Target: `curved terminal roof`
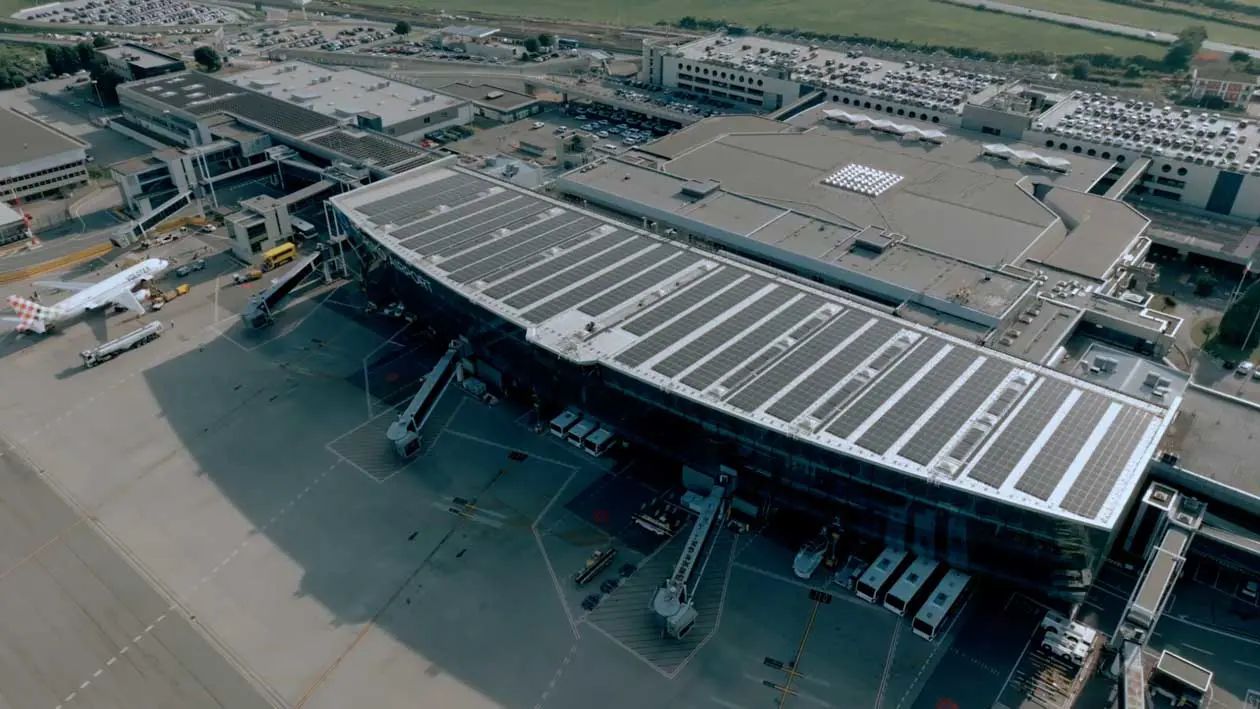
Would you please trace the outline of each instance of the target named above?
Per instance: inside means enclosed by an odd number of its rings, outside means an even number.
[[[606,367],[704,405],[717,414],[741,418],[833,452],[1055,517],[1106,529],[1117,525],[1180,399],[1160,403],[1146,401],[941,334],[775,272],[681,245],[458,167],[432,164],[331,199],[332,204],[359,230],[385,248],[397,264],[418,278],[440,282],[474,303],[526,328],[532,341],[575,362]]]

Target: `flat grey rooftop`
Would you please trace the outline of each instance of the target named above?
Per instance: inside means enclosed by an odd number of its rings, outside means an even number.
[[[0,135],[5,136],[0,142],[0,168],[6,168],[53,156],[75,149],[85,149],[85,145],[67,135],[7,108],[0,108]]]
[[[447,94],[471,101],[475,104],[481,104],[502,111],[510,111],[518,109],[536,102],[537,98],[529,95],[487,83],[473,84],[462,82],[455,82],[441,86],[441,91]]]
[[[819,125],[802,134],[784,123],[758,119],[756,125],[736,124],[726,118],[667,138],[663,149],[649,144],[642,152],[671,157],[656,170],[683,180],[718,181],[724,191],[825,221],[862,229],[870,225],[905,237],[907,243],[991,269],[1029,259],[1089,276],[1111,267],[1126,251],[1149,222],[1129,206],[1084,193],[1112,166],[1109,162],[1074,155],[1065,174],[986,156],[983,143],[948,134],[940,144],[903,140],[895,136],[851,127]],[[887,174],[892,184],[871,193],[825,183],[843,169]],[[1045,201],[1032,195],[1032,182],[1054,185]],[[661,188],[622,185],[631,200],[643,190],[660,192]],[[571,179],[586,180],[589,173],[574,173]]]
[[[1179,413],[1161,444],[1160,448],[1180,455],[1179,467],[1250,495],[1260,498],[1260,477],[1255,475],[1255,434],[1260,428],[1260,410],[1213,391],[1193,386],[1186,389]]]
[[[720,414],[745,420],[833,452],[1058,517],[1109,529],[1118,522],[1171,415],[1168,409],[917,326],[825,291],[642,232],[461,168],[433,164],[329,200],[361,231],[388,249],[401,263],[527,330],[533,342],[576,363],[602,366],[694,401]]]
[[[350,119],[360,113],[371,113],[380,117],[385,127],[462,105],[464,100],[384,78],[361,70],[344,67],[327,67],[300,61],[288,61],[225,77],[231,83],[303,106],[319,113],[341,119]]]
[[[137,44],[127,43],[96,50],[106,56],[144,68],[159,68],[175,63],[183,63],[178,57],[165,54]]]
[[[338,125],[338,119],[234,84],[199,72],[182,72],[126,84],[119,88],[123,96],[130,95],[199,117],[206,117],[216,113],[225,112],[268,129],[294,136],[302,136]]]

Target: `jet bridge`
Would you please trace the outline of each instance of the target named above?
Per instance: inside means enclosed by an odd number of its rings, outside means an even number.
[[[704,567],[696,568],[716,531],[720,531],[720,523],[725,518],[734,479],[726,475],[721,475],[701,504],[699,514],[671,576],[658,589],[651,600],[651,607],[662,623],[664,636],[677,639],[683,638],[690,630],[696,621],[698,614],[692,603],[692,591],[699,583]]]
[[[422,386],[409,405],[387,429],[386,437],[393,444],[398,455],[405,459],[412,458],[420,451],[421,443],[420,431],[432,412],[435,405],[445,390],[457,377],[459,363],[465,350],[465,343],[460,340],[453,340],[445,354],[424,379]]]
[[[241,317],[246,326],[255,329],[264,327],[274,322],[274,315],[285,298],[298,286],[317,270],[316,265],[323,253],[318,252],[300,258],[279,276],[273,279],[263,291],[251,297]]]

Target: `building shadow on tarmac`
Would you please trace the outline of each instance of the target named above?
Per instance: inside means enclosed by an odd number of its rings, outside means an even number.
[[[499,531],[467,524],[455,536],[426,532],[449,523],[417,520],[415,527],[362,519],[411,505],[410,515],[445,520],[419,493],[410,501],[417,486],[441,492],[458,489],[459,463],[417,475],[414,468],[403,468],[398,480],[372,480],[344,462],[335,463],[332,475],[279,525],[275,517],[334,460],[332,443],[361,425],[386,425],[395,415],[389,407],[404,402],[446,347],[417,326],[409,340],[402,320],[361,314],[345,293],[330,293],[286,308],[275,325],[256,333],[226,322],[203,344],[142,372],[164,420],[199,471],[251,526],[301,571],[295,595],[322,604],[332,628],[369,623],[431,664],[414,667],[416,673],[447,675],[501,706],[516,706],[557,659],[549,651],[519,652],[530,643],[511,639],[544,621],[567,646],[573,641],[542,564],[522,578],[495,579],[485,564],[514,564],[537,553],[529,528],[532,515],[517,524],[509,513]],[[468,470],[549,465],[532,459],[516,464],[505,449],[470,444]],[[425,605],[450,602],[451,590],[435,591],[453,573],[473,585],[465,591],[470,611]],[[555,618],[532,618],[531,608],[551,601]],[[491,547],[463,538],[466,534],[499,534]],[[241,606],[250,622],[265,623],[258,609]],[[364,409],[365,387],[371,387],[374,419]],[[468,637],[489,635],[503,622],[504,637],[481,637],[482,646]],[[318,498],[335,484],[342,500]],[[381,429],[374,438],[382,450],[392,453]],[[364,503],[345,490],[360,490],[374,502]],[[245,656],[246,663],[267,665],[265,658]],[[455,410],[467,398],[461,393],[452,398]],[[449,421],[455,413],[434,412]],[[456,438],[445,450],[464,445]],[[321,671],[314,661],[304,671]],[[559,483],[570,471],[561,467]]]

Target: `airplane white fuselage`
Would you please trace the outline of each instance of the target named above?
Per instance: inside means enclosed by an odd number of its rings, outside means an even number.
[[[165,271],[169,263],[161,259],[149,259],[141,263],[115,274],[91,287],[73,294],[51,306],[57,313],[56,321],[69,319],[79,316],[88,311],[95,310],[111,304],[118,293],[134,291],[142,282],[151,281]]]
[[[169,267],[169,261],[153,258],[128,268],[101,281],[78,290],[55,304],[44,305],[11,295],[8,302],[19,314],[17,329],[42,332],[61,322],[78,317],[87,312],[113,304],[125,305],[130,301],[132,309],[142,313],[143,307],[133,293],[141,284],[149,282],[158,277]],[[62,284],[56,287],[72,287],[78,284]],[[43,285],[57,285],[56,281]]]

